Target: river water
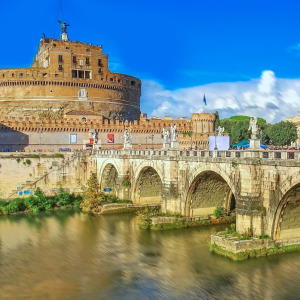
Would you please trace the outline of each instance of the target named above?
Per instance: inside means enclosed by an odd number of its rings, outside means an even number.
[[[138,230],[136,217],[131,215],[93,216],[72,212],[57,212],[47,216],[13,216],[0,218],[0,299],[153,299],[273,299],[300,299],[300,252],[266,258],[254,259],[239,263],[233,262],[225,258],[212,254],[208,250],[209,235],[220,228],[215,227],[179,230],[160,232],[146,232]]]

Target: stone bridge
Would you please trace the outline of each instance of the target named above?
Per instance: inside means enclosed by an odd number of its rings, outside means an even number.
[[[291,239],[300,237],[300,152],[276,151],[223,151],[131,150],[98,150],[94,155],[94,162],[100,181],[101,188],[110,187],[117,197],[131,199],[135,203],[160,203],[164,212],[178,213],[188,216],[211,215],[216,207],[223,207],[228,213],[235,209],[237,231],[241,233],[250,232],[257,236],[266,234],[275,239]]]

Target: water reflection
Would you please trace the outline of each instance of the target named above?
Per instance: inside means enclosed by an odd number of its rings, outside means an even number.
[[[1,217],[0,222],[0,299],[204,299],[300,299],[300,253],[253,260],[241,263],[235,263],[208,252],[209,237],[212,232],[221,228],[210,228],[163,232],[144,232],[138,230],[135,217],[129,215],[96,217],[72,212],[58,212],[52,215],[34,216]]]

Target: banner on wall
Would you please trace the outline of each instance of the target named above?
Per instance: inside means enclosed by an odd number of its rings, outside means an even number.
[[[112,144],[114,143],[114,134],[107,134],[107,143]]]

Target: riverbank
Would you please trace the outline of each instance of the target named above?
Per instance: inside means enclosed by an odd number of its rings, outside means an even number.
[[[30,214],[31,213],[35,214],[41,212],[62,209],[76,208],[77,209],[79,208],[82,201],[82,196],[73,194],[67,192],[62,189],[58,191],[55,195],[49,196],[47,195],[39,189],[38,189],[33,193],[34,194],[24,198],[15,198],[9,201],[0,200],[0,215],[26,214]]]
[[[217,218],[212,216],[195,217],[173,216],[163,216],[165,215],[157,216],[150,216],[150,217],[141,215],[139,221],[139,225],[140,229],[147,230],[167,230],[178,229],[189,228],[193,227],[206,226],[220,224],[231,224],[235,222],[235,216],[221,216]]]
[[[137,213],[141,212],[145,210],[158,210],[160,209],[160,205],[153,205],[149,204],[140,205],[134,204],[131,202],[127,202],[129,203],[106,203],[102,204],[102,207],[100,212],[98,213],[103,215],[110,214],[114,214],[133,213]]]
[[[210,249],[211,252],[227,257],[234,261],[241,261],[246,260],[250,258],[256,258],[264,256],[268,256],[280,254],[297,251],[300,251],[300,239],[284,240],[273,240],[265,236],[257,237],[253,237],[238,235],[235,233],[231,233],[229,234],[224,231],[218,233],[211,236]]]

